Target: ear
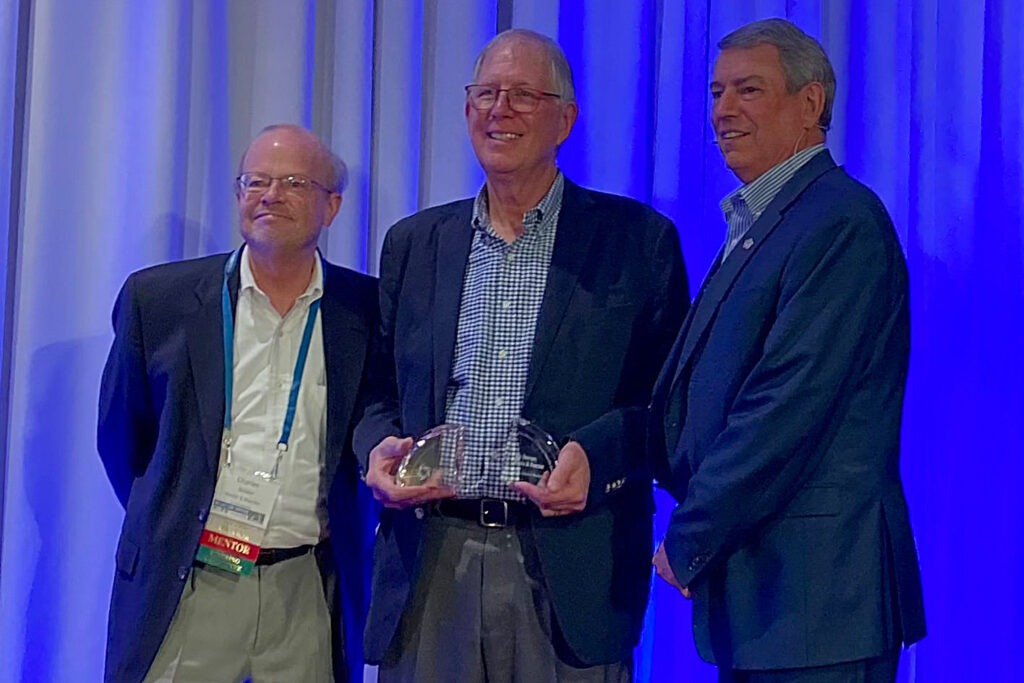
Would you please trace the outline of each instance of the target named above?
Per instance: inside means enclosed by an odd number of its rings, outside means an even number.
[[[803,107],[802,114],[802,121],[804,129],[809,129],[816,128],[824,109],[825,94],[823,85],[818,82],[814,81],[801,88],[799,95],[800,95]]]
[[[562,107],[562,111],[560,115],[560,128],[557,145],[560,146],[568,137],[573,127],[578,116],[578,105],[574,102],[566,104]]]
[[[329,195],[327,199],[327,206],[325,211],[323,228],[329,227],[333,222],[339,210],[342,203],[342,194],[335,192]]]

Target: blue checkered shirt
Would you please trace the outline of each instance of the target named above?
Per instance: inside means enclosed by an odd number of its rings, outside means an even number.
[[[521,414],[537,321],[545,289],[563,195],[564,179],[560,171],[547,194],[523,219],[524,233],[509,245],[496,234],[489,218],[486,187],[477,195],[473,209],[473,236],[464,278],[452,367],[447,395],[446,422],[465,426],[465,459],[459,497],[469,498],[490,497],[521,501],[526,499],[508,487],[508,482],[518,479],[514,456],[516,441],[509,438],[512,425]]]

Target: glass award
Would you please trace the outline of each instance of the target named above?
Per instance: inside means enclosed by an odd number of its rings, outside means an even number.
[[[402,459],[396,473],[396,482],[401,486],[433,485],[455,489],[462,472],[464,456],[464,427],[460,425],[442,424],[431,429],[415,440],[413,447]]]
[[[508,482],[521,481],[537,485],[544,475],[555,467],[560,449],[557,440],[542,428],[526,419],[520,418],[513,423],[510,432],[510,447],[506,451],[506,460],[502,469]]]

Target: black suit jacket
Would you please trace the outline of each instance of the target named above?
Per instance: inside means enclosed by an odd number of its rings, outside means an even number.
[[[899,471],[899,432],[909,344],[908,286],[904,257],[887,213],[875,195],[836,166],[827,152],[815,156],[787,183],[726,260],[707,279],[660,378],[653,402],[654,446],[667,453],[665,483],[681,503],[673,514],[664,544],[677,579],[694,591],[694,633],[701,656],[724,667],[761,669],[816,666],[870,657],[925,635],[919,572]]]
[[[629,199],[585,190],[566,180],[549,275],[537,323],[522,415],[558,435],[573,435],[588,453],[592,479],[586,511],[559,518],[536,518],[531,526],[558,626],[573,655],[587,665],[622,660],[637,641],[649,591],[652,505],[649,466],[643,445],[644,413],[657,372],[689,304],[677,233],[671,222],[645,205]],[[397,375],[396,395],[371,407],[355,432],[355,450],[364,463],[371,448],[388,435],[417,435],[443,422],[465,269],[472,238],[472,199],[422,211],[396,224],[387,235],[381,259],[382,336]],[[369,661],[380,661],[390,644],[418,573],[421,524],[414,510],[383,511],[376,541],[371,605],[364,647]]]
[[[204,258],[156,266],[130,275],[120,293],[113,314],[115,337],[103,375],[99,406],[98,449],[113,487],[126,512],[118,547],[108,626],[106,680],[120,682],[142,680],[152,662],[168,628],[190,568],[209,509],[217,475],[224,406],[224,364],[221,309],[221,292],[226,253]],[[321,311],[327,381],[327,497],[333,554],[326,552],[318,556],[335,621],[335,662],[339,678],[347,677],[346,665],[360,678],[362,663],[359,639],[365,615],[369,535],[365,530],[366,494],[358,484],[358,469],[349,444],[352,426],[362,411],[363,387],[370,384],[368,359],[372,336],[378,324],[377,288],[374,279],[324,262],[324,284]],[[233,306],[238,294],[237,268],[230,285]]]

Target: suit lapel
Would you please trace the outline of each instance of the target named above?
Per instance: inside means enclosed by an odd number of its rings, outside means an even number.
[[[327,387],[326,410],[326,444],[327,472],[333,472],[339,456],[345,449],[344,441],[348,432],[348,422],[346,416],[351,415],[353,404],[363,372],[365,339],[369,332],[363,320],[347,305],[339,269],[323,260],[324,286],[320,309]]]
[[[534,342],[525,391],[524,402],[531,394],[549,356],[583,268],[596,230],[594,226],[600,217],[588,214],[591,201],[584,190],[565,178],[562,204],[559,215],[555,240],[544,293],[535,332]]]
[[[674,382],[678,380],[689,361],[699,341],[703,336],[714,318],[723,299],[749,260],[758,250],[781,221],[785,211],[804,191],[816,179],[836,166],[828,150],[813,157],[785,184],[743,238],[716,271],[712,268],[698,296],[698,301],[691,311],[692,317],[684,333],[684,341],[681,349]]]
[[[212,477],[217,473],[221,435],[223,427],[225,392],[224,379],[223,324],[221,306],[221,289],[225,256],[223,260],[217,261],[218,268],[212,269],[198,284],[194,293],[198,300],[198,309],[185,325],[187,347],[197,401],[201,430],[205,447],[206,462]],[[237,300],[239,277],[237,267],[228,285],[233,307]]]
[[[459,204],[458,209],[447,215],[437,226],[437,234],[434,283],[433,338],[433,374],[434,406],[433,416],[435,424],[443,421],[449,377],[452,365],[463,285],[473,235],[472,222],[472,201]]]

